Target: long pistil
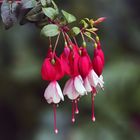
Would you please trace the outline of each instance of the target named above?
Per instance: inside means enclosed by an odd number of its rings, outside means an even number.
[[[75,103],[76,102],[72,101],[72,123],[76,122],[75,121]]]
[[[92,106],[92,114],[91,118],[92,116],[92,121],[95,122],[94,107],[94,95],[95,94],[91,93]]]
[[[58,132],[58,130],[56,124],[56,105],[54,103],[53,107],[54,115],[54,131],[56,135]]]
[[[78,104],[78,100],[76,98],[75,103],[75,114],[79,114]]]

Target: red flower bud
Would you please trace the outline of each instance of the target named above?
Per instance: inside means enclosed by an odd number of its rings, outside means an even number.
[[[80,52],[81,50],[81,56],[80,56],[78,65],[79,67],[79,72],[83,79],[87,78],[86,77],[89,73],[92,68],[92,64],[89,56],[86,49],[85,48],[81,48]]]
[[[100,49],[99,51],[98,48],[95,48],[94,51],[94,57],[92,62],[93,68],[97,75],[100,76],[102,73],[104,65],[102,59],[101,55],[102,56]]]

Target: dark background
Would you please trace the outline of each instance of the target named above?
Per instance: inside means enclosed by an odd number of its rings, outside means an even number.
[[[53,134],[53,117],[52,106],[47,104],[43,96],[45,88],[48,84],[41,79],[40,68],[45,57],[48,45],[47,40],[46,42],[40,38],[39,30],[32,24],[28,24],[24,26],[16,25],[9,30],[5,31],[2,22],[0,24],[0,140],[70,140],[86,140],[84,139],[93,140],[140,140],[140,1],[138,0],[69,0],[65,1],[61,0],[56,0],[58,6],[76,15],[78,19],[86,17],[93,18],[97,18],[102,16],[106,16],[107,20],[99,26],[100,28],[99,34],[106,59],[105,69],[103,73],[105,84],[105,91],[99,93],[95,99],[95,106],[96,122],[92,123],[90,118],[91,106],[90,96],[84,97],[81,100],[79,104],[80,113],[76,118],[76,122],[73,126],[71,123],[71,102],[66,99],[64,103],[60,103],[59,107],[57,110],[57,119],[59,131],[58,135]]]

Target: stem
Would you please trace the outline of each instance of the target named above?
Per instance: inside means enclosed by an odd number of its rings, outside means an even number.
[[[64,32],[62,31],[63,38],[65,42],[65,46],[67,46],[68,43],[66,38]]]
[[[93,43],[97,43],[95,39],[89,36],[88,36],[85,32],[84,35],[91,39],[93,42]]]
[[[84,36],[82,32],[80,32],[83,42],[86,42]]]
[[[51,49],[52,48],[52,44],[51,37],[49,37],[49,41],[50,45],[49,48]]]
[[[75,37],[73,37],[74,42],[76,45],[77,47],[78,45],[77,41]]]
[[[66,32],[64,33],[69,43],[72,42],[72,41],[67,33]]]
[[[95,37],[98,37],[98,35],[94,32],[88,29],[85,30],[95,35]],[[96,42],[98,42],[97,40]]]
[[[60,32],[57,37],[56,41],[53,52],[53,59],[54,57],[54,56],[58,43],[60,36]]]

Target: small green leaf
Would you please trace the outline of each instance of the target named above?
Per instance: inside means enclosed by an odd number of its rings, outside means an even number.
[[[57,25],[53,24],[49,24],[49,25],[44,26],[41,31],[41,35],[42,34],[48,37],[52,37],[58,35],[60,32],[59,27]]]
[[[54,19],[56,16],[58,14],[54,8],[48,7],[50,8],[42,8],[43,11],[46,16],[52,19]]]
[[[65,18],[68,23],[72,23],[72,22],[76,21],[76,17],[73,15],[63,10],[62,11],[62,12]]]
[[[72,36],[74,36],[78,35],[81,31],[79,27],[73,27],[70,32],[71,32]]]
[[[85,34],[89,37],[91,37],[91,33],[89,32],[85,32]]]
[[[42,0],[40,1],[42,6],[46,6],[47,5],[47,1],[46,0]]]
[[[52,0],[52,5],[53,3],[54,8],[58,14],[59,12],[59,10],[55,2]]]
[[[51,4],[52,2],[52,0],[46,0],[47,4]]]
[[[25,9],[32,8],[36,6],[37,2],[36,0],[21,0],[21,4],[23,9]]]
[[[89,26],[87,22],[85,20],[81,20],[80,23],[85,27],[83,28],[87,28]]]

